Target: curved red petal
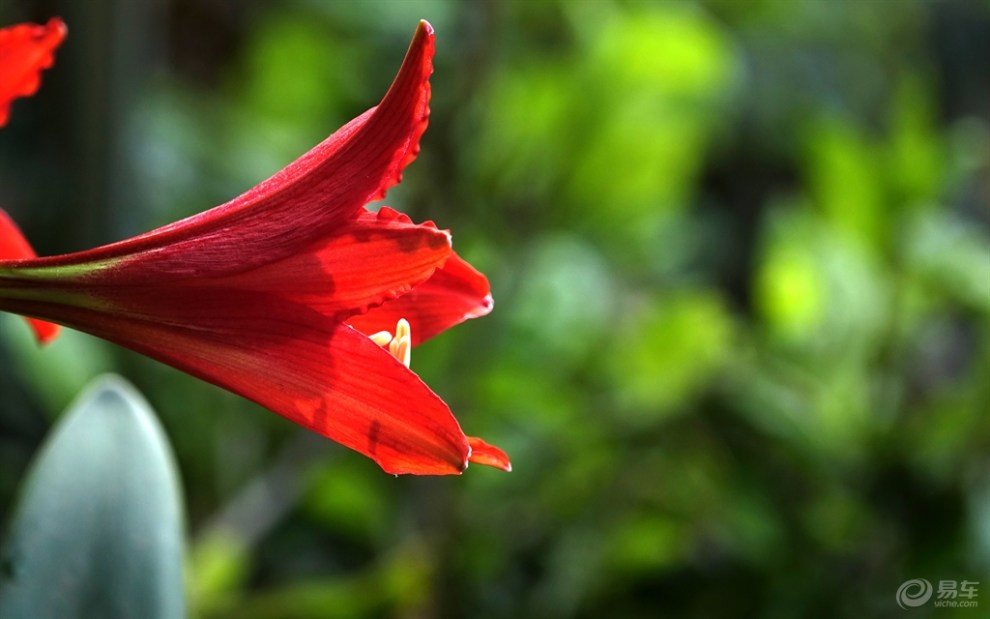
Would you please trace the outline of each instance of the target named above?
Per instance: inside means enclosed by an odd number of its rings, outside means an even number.
[[[485,442],[481,439],[476,437],[468,437],[468,442],[471,448],[471,452],[469,457],[469,461],[475,463],[500,469],[507,472],[511,472],[512,468],[510,460],[505,452],[498,448]]]
[[[267,180],[223,205],[136,237],[80,253],[39,259],[39,266],[61,266],[73,264],[113,262],[115,274],[122,282],[131,278],[160,280],[219,276],[239,272],[279,260],[332,234],[334,229],[358,215],[365,204],[377,198],[398,181],[403,167],[416,156],[419,140],[427,125],[434,38],[432,28],[421,22],[395,80],[380,104],[345,125],[316,147]],[[156,253],[153,261],[144,259]]]
[[[404,294],[427,279],[447,260],[451,253],[449,234],[430,224],[416,225],[390,209],[384,208],[377,213],[364,212],[355,219],[335,230],[334,234],[287,258],[231,276],[190,281],[188,285],[216,286],[270,293],[297,302],[328,316],[343,318]]]
[[[4,210],[0,209],[0,269],[3,265],[3,261],[28,259],[36,257],[34,251],[18,227]],[[59,325],[33,318],[25,318],[34,332],[37,339],[41,344],[46,343],[56,337],[59,331]]]
[[[467,467],[468,442],[448,407],[416,375],[379,346],[351,328],[297,304],[270,295],[248,292],[173,286],[139,291],[105,290],[105,296],[89,298],[88,307],[34,301],[4,300],[6,308],[37,311],[66,325],[123,345],[251,400],[296,423],[362,453],[393,474],[458,474]]]
[[[385,330],[392,331],[400,318],[405,318],[411,325],[412,341],[414,346],[466,320],[488,314],[494,306],[487,278],[454,252],[441,269],[436,270],[430,278],[404,295],[348,319],[348,324],[366,334],[370,334]]]
[[[54,63],[54,51],[64,39],[67,33],[67,28],[60,18],[52,18],[46,25],[22,24],[0,29],[0,126],[6,125],[9,115],[9,106],[13,99],[33,95],[40,86],[40,73]]]
[[[421,20],[412,40],[402,67],[379,107],[378,113],[387,114],[381,108],[389,108],[389,114],[398,114],[397,123],[410,122],[402,116],[411,110],[412,125],[405,144],[397,149],[390,168],[373,200],[383,199],[388,189],[401,181],[402,170],[416,158],[420,149],[420,140],[428,125],[431,89],[429,79],[433,71],[432,59],[435,52],[435,35],[431,24],[425,20]],[[411,109],[405,109],[400,105],[393,103],[393,99],[399,102],[414,100]]]

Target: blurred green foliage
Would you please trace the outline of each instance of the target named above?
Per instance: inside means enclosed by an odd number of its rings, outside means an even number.
[[[393,479],[337,445],[309,439],[288,423],[224,392],[84,336],[66,334],[48,350],[33,350],[17,320],[3,320],[0,505],[8,515],[18,478],[53,417],[88,377],[111,368],[134,380],[159,412],[178,456],[191,518],[190,603],[199,618],[448,617],[901,617],[894,592],[909,577],[980,581],[981,611],[990,596],[990,254],[990,5],[979,0],[540,1],[206,2],[159,2],[0,5],[4,23],[62,12],[72,33],[38,96],[15,104],[14,122],[0,136],[0,185],[5,206],[44,253],[62,252],[136,233],[227,200],[270,174],[373,103],[386,90],[419,17],[433,21],[438,40],[431,123],[419,158],[386,202],[453,231],[456,248],[491,277],[497,307],[491,316],[463,325],[416,350],[412,366],[454,408],[466,430],[504,447],[513,458],[513,474],[473,468],[458,479]],[[927,607],[911,615],[976,617],[980,610]],[[97,39],[103,30],[128,29],[144,36]]]

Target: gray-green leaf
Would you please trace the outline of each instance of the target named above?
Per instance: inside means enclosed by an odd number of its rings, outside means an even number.
[[[183,527],[176,470],[170,448],[152,410],[140,394],[120,377],[106,376],[96,380],[70,408],[48,438],[30,472],[0,560],[0,619],[178,619],[185,615],[182,572],[183,556]]]

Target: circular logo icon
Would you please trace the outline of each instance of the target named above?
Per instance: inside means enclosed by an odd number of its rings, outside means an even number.
[[[896,593],[896,599],[899,606],[903,609],[918,607],[924,604],[931,598],[933,591],[933,586],[927,579],[921,578],[907,580],[899,587]]]

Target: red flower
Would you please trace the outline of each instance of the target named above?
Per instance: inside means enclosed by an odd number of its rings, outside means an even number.
[[[54,51],[66,36],[67,30],[64,23],[58,18],[52,18],[46,25],[22,24],[0,29],[0,126],[6,125],[9,114],[9,107],[13,99],[33,95],[40,85],[40,72],[53,64]]]
[[[399,181],[402,169],[415,158],[427,123],[434,38],[431,26],[421,22],[397,77],[380,104],[356,118],[276,175],[222,206],[139,236],[88,251],[35,259],[8,218],[0,218],[1,258],[22,258],[0,262],[0,309],[66,325],[124,345],[252,400],[293,421],[373,458],[388,473],[442,474],[462,472],[469,460],[509,470],[509,461],[503,452],[463,433],[447,406],[407,367],[409,347],[468,318],[486,314],[492,307],[487,279],[452,252],[449,234],[430,223],[415,225],[407,217],[386,207],[374,214],[363,207]]]

